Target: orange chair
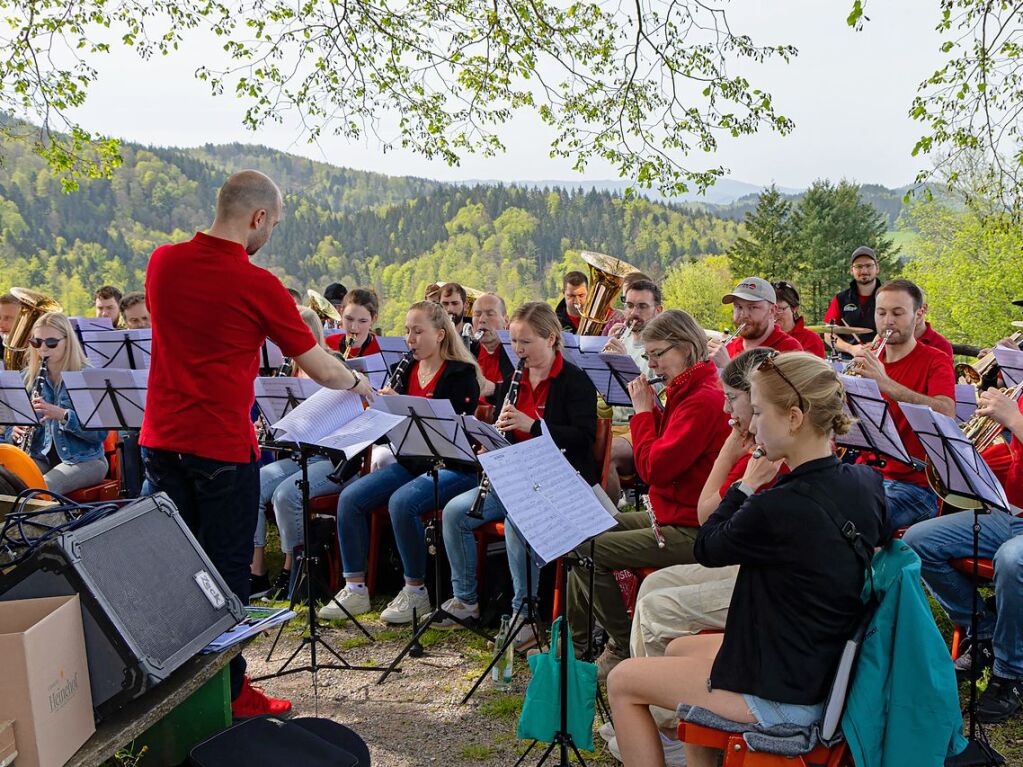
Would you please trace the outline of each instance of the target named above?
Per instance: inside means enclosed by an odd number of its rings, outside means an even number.
[[[742,735],[680,721],[678,729],[678,738],[684,742],[722,750],[724,754],[723,767],[852,767],[853,763],[847,744],[843,742],[832,748],[820,746],[809,753],[801,756],[791,757],[750,750]]]
[[[477,406],[475,416],[477,419],[486,423],[493,424],[496,418],[496,411],[495,406],[488,403],[482,403]]]
[[[108,462],[108,470],[107,477],[98,484],[82,488],[68,493],[70,499],[80,503],[90,503],[117,500],[122,497],[121,469],[119,457],[119,436],[117,430],[110,430],[104,442],[104,452]]]
[[[18,477],[28,488],[45,489],[46,485],[42,474],[37,465],[28,454],[13,445],[7,444],[0,444],[0,465]]]
[[[980,582],[992,582],[994,577],[994,569],[993,560],[982,558],[977,560],[977,576]],[[970,557],[952,559],[950,563],[954,569],[971,578],[974,576],[974,559]],[[956,625],[953,632],[951,651],[951,656],[954,661],[959,657],[961,644],[965,627]]]

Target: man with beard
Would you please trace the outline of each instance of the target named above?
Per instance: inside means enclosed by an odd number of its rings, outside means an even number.
[[[859,246],[850,256],[850,273],[853,278],[848,288],[837,294],[833,299],[824,317],[824,323],[832,322],[836,324],[875,329],[875,308],[876,294],[881,284],[879,277],[879,265],[875,251],[867,246]],[[868,344],[873,340],[875,333],[871,332],[849,340],[839,337],[834,340],[834,347],[838,350],[852,355],[860,344]],[[830,345],[832,339],[826,339]]]
[[[457,283],[451,282],[441,286],[439,301],[447,314],[451,317],[457,332],[461,335],[465,319],[465,306],[467,299],[467,295],[463,286]]]
[[[8,335],[12,329],[21,309],[21,304],[15,296],[9,293],[0,295],[0,361],[4,353]]]
[[[581,318],[581,310],[585,306],[588,294],[588,279],[584,273],[577,271],[570,271],[563,276],[563,291],[561,300],[555,309],[556,314],[563,330],[572,333],[577,333]]]
[[[646,278],[629,283],[626,287],[624,302],[625,311],[623,323],[618,323],[609,329],[609,339],[605,345],[603,352],[629,355],[636,363],[644,377],[649,377],[649,367],[641,334],[647,323],[663,311],[662,294],[659,286]],[[632,407],[615,406],[612,410],[612,426],[613,436],[606,489],[610,498],[617,502],[621,494],[621,477],[629,478],[635,474],[634,455],[629,421],[634,413]],[[659,393],[664,388],[664,384],[656,384],[654,388]],[[615,337],[627,327],[621,338]]]
[[[758,277],[748,277],[739,283],[734,290],[722,297],[722,304],[733,304],[733,323],[736,328],[742,328],[738,336],[725,346],[717,339],[711,339],[708,343],[710,358],[722,370],[729,360],[750,349],[760,347],[769,347],[781,352],[802,351],[802,346],[796,339],[782,331],[776,322],[776,293],[770,282]]]
[[[477,333],[482,332],[482,336],[471,344],[470,351],[476,357],[485,380],[481,387],[481,400],[496,406],[499,391],[503,383],[509,380],[514,368],[503,347],[496,331],[508,328],[508,317],[504,301],[494,293],[485,293],[475,300],[472,311],[472,328]]]

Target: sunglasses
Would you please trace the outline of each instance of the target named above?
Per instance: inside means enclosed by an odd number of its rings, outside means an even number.
[[[49,349],[54,349],[65,339],[61,338],[48,338],[44,339],[40,338],[32,338],[28,340],[32,348],[38,349],[45,345]]]
[[[778,375],[792,390],[796,394],[800,409],[805,413],[807,409],[804,401],[799,391],[794,385],[777,366],[774,361],[775,355],[765,359],[757,368],[760,371],[772,371]]]

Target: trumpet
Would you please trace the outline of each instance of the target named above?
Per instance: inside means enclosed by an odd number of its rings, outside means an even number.
[[[492,483],[484,472],[477,493],[466,515],[472,518],[483,519],[482,509],[484,501],[492,489]],[[521,379],[526,361],[520,358],[512,376],[507,394],[505,398],[505,404],[515,405],[517,401]]]
[[[613,337],[617,340],[621,340],[629,334],[631,333],[638,320],[634,319],[627,324],[623,324],[615,333]]]
[[[891,329],[887,329],[883,336],[878,336],[871,345],[868,351],[873,354],[880,361],[889,339],[893,332]],[[856,377],[863,377],[855,360],[845,367],[845,375]]]
[[[43,356],[40,360],[40,366],[33,387],[31,394],[31,398],[42,397],[43,391],[43,386],[48,373],[48,358]],[[17,447],[23,452],[30,455],[31,444],[37,427],[33,426],[28,426],[22,437],[18,442]]]
[[[722,346],[726,346],[739,336],[748,323],[742,322],[733,332],[721,338],[720,343]]]

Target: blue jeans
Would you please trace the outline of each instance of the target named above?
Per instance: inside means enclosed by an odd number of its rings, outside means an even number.
[[[891,533],[900,528],[908,527],[920,521],[933,518],[937,515],[937,496],[930,488],[922,487],[907,482],[885,479],[883,483],[886,498],[889,528],[887,532]]]
[[[980,515],[979,557],[994,559],[996,616],[985,609],[983,599],[979,603],[978,638],[994,640],[994,674],[1004,678],[1023,679],[1023,519],[998,511]],[[903,539],[921,558],[923,578],[930,591],[954,624],[969,628],[971,621],[973,591],[970,579],[952,568],[948,560],[973,556],[973,511],[961,511],[913,525]]]
[[[232,463],[150,448],[144,452],[146,479],[154,492],[165,492],[175,505],[182,519],[196,538],[228,586],[244,604],[248,603],[250,567],[253,551],[252,543],[258,514],[259,486],[258,466],[255,455],[249,463]],[[230,664],[232,698],[236,698],[241,692],[245,667],[244,657],[237,655]]]
[[[478,487],[454,497],[443,509],[443,535],[445,548],[451,568],[453,593],[455,597],[465,604],[476,604],[478,600],[476,571],[477,567],[477,556],[476,540],[472,532],[485,523],[505,519],[506,511],[494,492],[489,493],[482,507],[483,519],[466,516],[478,492]]]
[[[430,474],[414,475],[400,463],[394,463],[353,481],[342,490],[338,502],[338,532],[342,561],[342,574],[346,577],[365,577],[369,540],[369,514],[386,503],[392,524],[399,554],[402,560],[405,578],[409,581],[424,580],[426,568],[426,549],[421,515],[434,509],[434,483]],[[441,469],[439,473],[439,501],[442,507],[452,498],[476,484],[476,473]]]
[[[282,553],[292,554],[295,548],[303,543],[303,522],[302,493],[297,484],[301,478],[301,470],[298,463],[289,458],[276,461],[260,468],[260,510],[264,509],[267,503],[272,503],[276,521],[279,529]],[[340,492],[342,486],[326,478],[333,470],[333,463],[322,456],[310,458],[308,466],[309,496],[313,498]],[[266,546],[266,514],[259,513],[254,541],[256,546]]]

